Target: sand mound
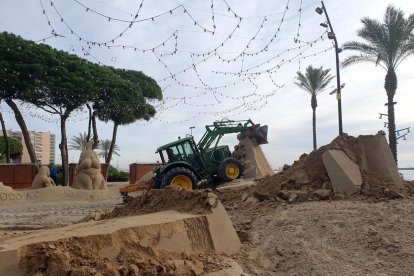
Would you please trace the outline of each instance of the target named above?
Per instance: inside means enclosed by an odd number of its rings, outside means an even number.
[[[0,206],[23,205],[38,203],[72,201],[97,201],[111,199],[120,199],[120,195],[118,191],[113,189],[101,190],[82,190],[64,186],[54,186],[52,187],[48,187],[36,189],[19,190],[7,189],[0,189]]]
[[[223,223],[222,215],[227,216],[221,206],[214,209],[212,214],[199,216],[179,213],[175,211],[169,211],[146,215],[121,218],[99,222],[93,222],[70,226],[65,228],[49,230],[48,232],[33,234],[30,238],[22,239],[17,238],[13,241],[8,241],[0,251],[1,257],[10,256],[10,264],[1,264],[0,269],[0,274],[8,272],[15,274],[24,271],[29,275],[199,275],[206,272],[211,272],[228,267],[216,253],[233,254],[240,249],[240,245],[237,241],[237,235],[232,227],[232,235],[220,228],[215,228],[214,224],[219,222]],[[233,243],[225,249],[219,240],[223,237]]]
[[[169,188],[161,191],[149,191],[135,200],[131,200],[124,208],[119,208],[110,215],[113,219],[94,221],[33,233],[21,238],[17,237],[0,244],[0,255],[10,257],[10,262],[0,265],[0,272],[19,272],[23,270],[29,275],[221,275],[214,272],[235,268],[240,276],[241,267],[235,267],[235,262],[224,257],[239,252],[241,245],[236,232],[223,206],[211,191],[188,191]],[[147,212],[152,213],[136,216],[130,215]],[[170,209],[182,210],[187,213],[181,213]],[[230,271],[230,275],[236,275]]]
[[[171,188],[167,188],[162,190],[150,190],[145,192],[140,196],[136,198],[130,198],[130,199],[125,206],[117,207],[110,213],[102,215],[101,219],[107,219],[111,218],[136,215],[148,213],[158,212],[166,210],[174,210],[185,213],[200,214],[210,212],[213,205],[209,204],[217,198],[210,190],[197,190],[189,191],[181,189]]]
[[[339,136],[330,143],[308,154],[304,154],[296,161],[291,165],[285,165],[282,172],[275,175],[258,180],[258,185],[252,189],[251,193],[255,193],[259,197],[270,197],[274,198],[278,197],[285,200],[298,201],[303,201],[311,199],[326,199],[334,197],[332,190],[332,184],[323,161],[322,156],[325,152],[332,150],[337,150],[343,152],[348,158],[358,166],[362,177],[362,184],[360,188],[360,194],[367,196],[378,198],[395,198],[402,197],[406,190],[399,177],[394,175],[397,173],[396,167],[388,153],[389,149],[387,145],[383,133],[378,133],[380,134],[355,137],[345,135]]]
[[[27,248],[28,253],[22,263],[27,269],[28,275],[129,275],[169,275],[173,276],[186,275],[198,275],[228,268],[232,265],[226,262],[224,257],[213,254],[190,254],[158,251],[144,244],[124,247],[116,258],[109,258],[99,254],[96,248],[97,240],[93,246],[89,240],[71,240],[66,242],[62,241],[54,243],[44,243],[33,245]]]

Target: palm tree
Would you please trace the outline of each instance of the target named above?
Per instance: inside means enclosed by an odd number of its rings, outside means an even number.
[[[82,151],[85,149],[86,149],[86,145],[88,141],[87,134],[86,132],[82,133],[79,133],[79,135],[72,138],[70,143],[69,144],[69,149],[73,150],[77,150]]]
[[[323,70],[323,67],[317,68],[313,68],[311,65],[306,68],[305,74],[302,74],[299,70],[297,73],[296,80],[295,84],[311,95],[311,106],[313,110],[313,149],[315,150],[317,149],[316,134],[316,115],[317,99],[317,95],[323,91],[334,77],[329,74],[330,69]]]
[[[396,92],[397,82],[396,69],[401,62],[414,53],[414,37],[413,33],[414,25],[414,14],[412,14],[405,20],[403,10],[397,9],[390,4],[386,9],[385,15],[382,23],[376,20],[365,17],[361,19],[363,26],[357,33],[367,43],[354,41],[345,43],[343,47],[346,50],[352,50],[360,53],[357,55],[353,55],[345,59],[341,65],[345,67],[352,64],[363,62],[370,62],[380,66],[386,70],[385,82],[384,87],[386,91],[388,100],[388,120],[389,144],[396,163],[397,163],[397,144],[395,120],[394,109],[394,96]]]
[[[99,150],[98,155],[100,157],[104,158],[106,164],[107,163],[108,165],[109,161],[109,153],[112,141],[107,139],[103,140],[101,139],[98,145],[97,149]],[[114,145],[113,154],[120,156],[119,152],[119,147],[118,145]]]

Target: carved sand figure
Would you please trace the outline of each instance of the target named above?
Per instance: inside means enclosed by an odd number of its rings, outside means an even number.
[[[75,170],[75,174],[72,185],[73,188],[91,190],[98,190],[107,189],[106,181],[105,180],[101,173],[101,165],[97,154],[92,149],[92,142],[88,142],[86,148],[86,149],[82,151],[80,157],[79,162],[76,166]]]
[[[41,166],[38,173],[37,174],[33,180],[32,184],[32,188],[35,189],[47,187],[57,186],[56,185],[54,181],[50,176],[50,171],[48,167],[46,166]]]
[[[5,185],[1,182],[0,183],[0,191],[6,192],[10,192],[13,191],[12,187]]]

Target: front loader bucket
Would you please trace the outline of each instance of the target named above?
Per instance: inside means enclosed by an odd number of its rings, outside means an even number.
[[[257,125],[255,125],[237,135],[237,137],[239,140],[243,140],[244,138],[249,137],[249,139],[254,139],[259,145],[268,143],[267,136],[268,130],[268,126],[266,125],[260,127]]]

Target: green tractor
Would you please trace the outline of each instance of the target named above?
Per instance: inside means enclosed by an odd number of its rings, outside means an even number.
[[[256,140],[258,145],[267,143],[267,126],[262,126],[255,124],[249,119],[244,121],[218,121],[206,126],[206,131],[197,145],[192,136],[189,136],[159,147],[155,153],[159,153],[162,164],[153,170],[154,176],[152,180],[152,188],[161,189],[169,186],[178,187],[190,190],[195,189],[202,183],[210,183],[215,180],[228,182],[238,178],[243,175],[244,169],[242,163],[237,159],[233,157],[228,145],[218,145],[221,138],[226,134],[235,133],[239,133],[237,138],[240,140],[246,137]]]

